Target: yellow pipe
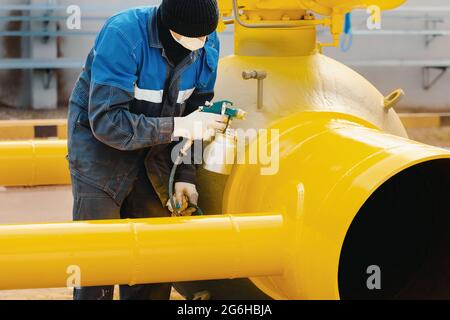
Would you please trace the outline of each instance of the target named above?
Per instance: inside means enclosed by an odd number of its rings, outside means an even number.
[[[243,214],[220,216],[144,219],[140,220],[107,221],[27,225],[0,225],[0,290],[34,288],[65,287],[69,283],[86,286],[117,284],[130,284],[231,278],[254,276],[281,275],[283,271],[282,249],[284,236],[282,215],[277,214]],[[81,282],[77,284],[71,276],[79,276]]]
[[[25,186],[48,185],[59,185],[70,184],[70,175],[67,161],[64,156],[67,154],[67,140],[46,140],[36,141],[16,141],[0,142],[0,186]]]
[[[341,299],[340,287],[345,287],[346,283],[339,283],[339,276],[344,264],[341,260],[345,240],[356,218],[365,219],[372,214],[378,214],[379,219],[386,219],[380,230],[370,228],[364,231],[378,238],[383,236],[383,230],[391,230],[389,224],[397,220],[408,219],[424,210],[428,210],[428,217],[420,218],[423,224],[435,214],[445,223],[448,213],[443,192],[449,188],[448,170],[450,163],[450,152],[379,131],[376,127],[361,119],[349,115],[329,112],[302,112],[275,122],[268,130],[269,136],[262,135],[250,145],[249,150],[267,150],[269,158],[256,164],[241,164],[236,166],[228,182],[223,201],[225,214],[235,214],[242,212],[260,212],[268,208],[283,214],[287,229],[287,241],[284,249],[288,253],[283,277],[275,276],[251,279],[258,287],[271,297],[282,299]],[[399,180],[395,194],[386,192],[378,196],[379,212],[369,213],[362,209],[365,203],[386,183],[395,177]],[[398,237],[408,239],[412,243],[421,237],[428,237],[426,227],[418,234],[410,235],[408,230],[397,230]],[[399,200],[407,198],[409,204],[415,203],[411,212],[396,208],[388,200],[393,198]],[[388,265],[390,260],[382,254],[385,250],[378,255],[372,254],[372,264]],[[426,165],[425,175],[411,173]],[[361,244],[370,248],[371,239],[360,239]],[[421,266],[422,261],[411,262],[410,268]],[[446,231],[431,230],[442,235],[449,231],[447,226]],[[380,244],[375,243],[373,250],[384,247]],[[396,239],[391,239],[390,245],[395,246]],[[360,279],[365,284],[364,273]],[[369,266],[361,265],[362,271]],[[426,183],[429,189],[422,187]]]
[[[397,187],[396,194],[382,193],[379,197],[380,212],[374,213],[386,220],[382,227],[389,231],[392,221],[410,219],[429,207],[419,195],[434,205],[420,221],[426,226],[433,217],[445,227],[446,209],[442,192],[450,186],[445,170],[450,162],[450,152],[381,132],[373,125],[359,118],[345,114],[328,112],[301,112],[274,122],[268,131],[277,130],[279,135],[270,135],[268,142],[261,136],[251,144],[248,149],[273,147],[273,151],[279,150],[279,158],[275,153],[269,154],[275,170],[271,175],[267,162],[237,165],[228,181],[223,200],[225,216],[208,216],[196,218],[166,218],[126,221],[108,221],[49,224],[0,226],[0,289],[16,289],[66,286],[68,271],[81,270],[81,286],[223,279],[249,277],[257,286],[271,297],[279,299],[337,299],[346,297],[348,284],[339,279],[348,277],[343,252],[349,252],[348,238],[353,232],[355,222],[371,215],[363,208],[392,178],[403,177]],[[409,234],[407,229],[398,230],[398,236],[414,243],[421,235],[428,239],[427,244],[438,247],[446,244],[429,242],[433,233],[444,237],[448,230],[434,227],[424,227],[420,234]],[[373,256],[373,262],[396,268],[396,264],[382,255],[390,249],[376,242],[372,248],[370,239],[364,238],[358,240],[379,254]],[[409,197],[408,202],[414,204],[410,212],[397,209],[386,217],[385,213],[392,209],[388,199],[395,197],[399,199]],[[370,228],[364,231],[376,238],[380,236],[379,230]],[[425,176],[407,172],[423,167]],[[425,262],[418,259],[410,265],[414,268]],[[395,246],[396,238],[390,239],[389,246]],[[437,253],[434,259],[440,260],[442,256]],[[268,211],[280,214],[260,214]],[[427,184],[430,189],[418,187]],[[410,184],[418,186],[411,190]]]

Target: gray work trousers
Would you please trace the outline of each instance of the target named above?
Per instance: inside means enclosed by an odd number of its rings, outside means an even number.
[[[147,176],[144,164],[143,164],[135,181],[133,186],[123,204],[119,205],[105,192],[90,185],[72,176],[72,190],[74,199],[73,216],[73,221],[98,220],[121,219],[131,219],[157,217],[167,217],[171,215],[167,208],[163,207],[156,193]],[[120,300],[169,300],[171,291],[172,284],[145,284],[136,286],[120,285]],[[103,286],[101,287],[83,287],[78,289],[74,289],[74,300],[109,300],[113,299],[114,291],[114,286]]]

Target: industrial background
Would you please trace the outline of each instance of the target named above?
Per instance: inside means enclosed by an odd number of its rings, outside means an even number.
[[[106,18],[127,7],[158,4],[157,0],[104,1],[70,0],[49,1],[45,0],[3,0],[0,9],[0,105],[19,108],[53,109],[59,106],[65,106],[84,59],[90,49],[96,34]],[[445,0],[408,0],[405,5],[391,12],[384,12],[382,18],[382,31],[374,32],[366,28],[367,15],[365,11],[354,12],[352,17],[353,41],[350,48],[329,48],[325,50],[326,54],[353,67],[369,80],[385,94],[398,87],[404,88],[406,95],[399,105],[400,109],[412,111],[445,111],[450,109],[450,74],[446,72],[450,64],[450,4]],[[65,10],[72,4],[80,5],[82,17],[81,30],[69,30],[66,25],[68,14]],[[232,26],[222,35],[222,56],[230,55],[233,51]],[[53,6],[54,10],[46,12],[38,8],[43,4]],[[43,22],[38,18],[44,14],[55,17],[48,22]],[[325,31],[319,37],[324,40],[328,38]],[[48,60],[45,66],[41,60]]]

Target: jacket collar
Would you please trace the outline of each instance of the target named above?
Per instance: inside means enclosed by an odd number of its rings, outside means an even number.
[[[155,48],[162,49],[163,47],[159,37],[159,34],[157,26],[157,12],[158,8],[154,6],[151,10],[149,15],[148,28],[149,46]]]

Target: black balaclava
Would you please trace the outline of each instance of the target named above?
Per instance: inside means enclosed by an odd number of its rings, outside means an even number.
[[[159,36],[167,56],[174,65],[177,65],[192,52],[185,48],[172,38],[170,31],[171,30],[183,36],[193,38],[207,36],[215,31],[219,22],[219,12],[217,0],[163,0],[158,10],[158,24]]]
[[[173,39],[173,38],[168,27],[166,27],[162,21],[161,14],[161,9],[159,7],[157,17],[157,22],[159,37],[167,57],[173,65],[177,65],[189,55],[191,51],[185,48]]]

